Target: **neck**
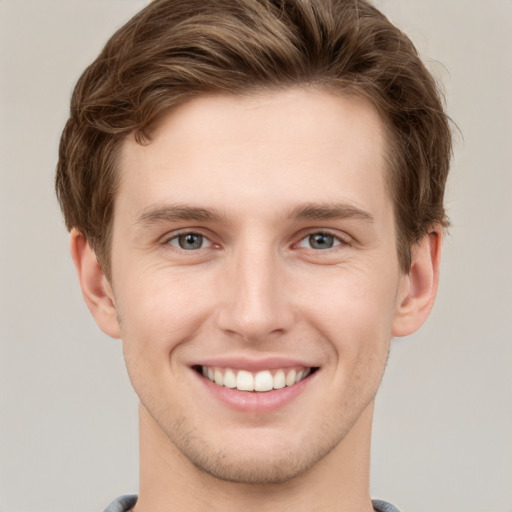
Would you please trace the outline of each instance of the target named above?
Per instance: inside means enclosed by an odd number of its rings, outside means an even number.
[[[348,434],[331,452],[303,474],[287,482],[268,484],[244,484],[221,480],[194,466],[171,442],[142,405],[140,409],[140,490],[135,512],[169,512],[173,511],[190,512],[205,509],[225,512],[278,510],[300,512],[319,510],[326,512],[368,512],[373,511],[369,495],[369,470],[371,427],[374,403],[371,403]]]

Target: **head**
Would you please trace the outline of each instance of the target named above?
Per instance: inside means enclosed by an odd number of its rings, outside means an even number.
[[[143,405],[145,430],[163,432],[174,447],[194,465],[223,480],[255,483],[282,482],[309,471],[319,460],[355,458],[350,447],[368,438],[372,403],[384,369],[391,336],[412,333],[428,315],[435,293],[439,252],[438,234],[446,222],[442,199],[450,151],[450,133],[434,82],[420,61],[412,43],[370,4],[362,1],[156,0],[117,32],[77,84],[72,101],[71,116],[63,133],[56,185],[69,229],[74,228],[74,256],[86,300],[100,327],[113,337],[121,337],[129,374]],[[237,374],[236,388],[272,382],[275,389],[268,396],[232,391],[233,372]],[[278,390],[285,376],[294,381]]]
[[[152,130],[165,113],[192,98],[208,94],[248,95],[263,91],[305,86],[340,94],[358,95],[368,99],[376,108],[387,128],[387,182],[394,206],[397,235],[397,251],[402,270],[409,270],[412,246],[434,226],[447,226],[443,198],[451,150],[450,130],[434,80],[422,63],[411,41],[368,2],[357,0],[264,1],[242,0],[238,2],[189,0],[183,1],[155,0],[117,32],[81,77],[73,93],[70,116],[62,136],[56,182],[56,188],[68,229],[77,228],[91,244],[106,274],[110,276],[110,249],[113,211],[119,179],[118,154],[123,141],[132,133],[140,144],[150,143]]]

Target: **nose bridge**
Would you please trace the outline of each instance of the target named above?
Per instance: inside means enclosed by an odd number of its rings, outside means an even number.
[[[247,341],[256,341],[264,338],[273,333],[284,332],[289,328],[292,317],[291,307],[286,298],[286,294],[283,288],[283,270],[277,253],[272,244],[265,240],[257,240],[247,236],[244,241],[239,242],[233,252],[232,259],[228,265],[230,269],[228,273],[229,283],[226,288],[226,296],[219,313],[219,326],[224,330],[237,334]]]

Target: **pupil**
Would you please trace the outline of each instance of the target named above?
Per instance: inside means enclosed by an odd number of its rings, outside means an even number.
[[[182,249],[188,250],[201,248],[202,244],[202,236],[194,233],[188,233],[190,234],[181,235],[179,238],[179,244]]]
[[[310,235],[309,239],[311,247],[317,249],[327,249],[333,247],[334,238],[332,235],[320,233]]]

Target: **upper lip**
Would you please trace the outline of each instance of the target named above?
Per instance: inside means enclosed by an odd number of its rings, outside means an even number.
[[[191,365],[193,367],[202,366],[211,367],[228,368],[240,370],[246,370],[254,372],[291,367],[296,367],[301,366],[308,368],[318,367],[319,365],[301,359],[278,356],[268,356],[260,358],[248,357],[234,357],[224,356],[222,357],[216,357],[201,359]]]

